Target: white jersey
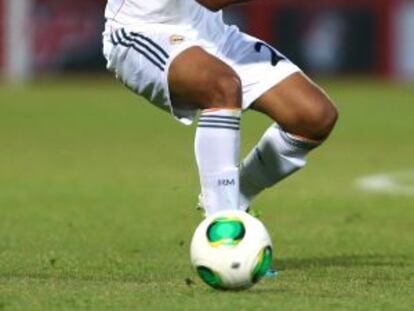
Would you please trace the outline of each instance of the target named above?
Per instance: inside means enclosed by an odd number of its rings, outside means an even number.
[[[172,25],[193,25],[198,21],[205,18],[212,19],[216,19],[216,22],[222,22],[221,13],[215,13],[210,11],[199,4],[194,0],[108,0],[105,13],[105,16],[107,20],[123,25],[167,24]]]

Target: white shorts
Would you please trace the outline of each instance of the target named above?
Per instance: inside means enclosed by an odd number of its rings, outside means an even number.
[[[168,84],[168,74],[170,63],[183,51],[191,47],[198,46],[223,61],[235,70],[242,82],[243,98],[242,106],[245,111],[253,102],[272,87],[300,69],[279,52],[262,41],[239,31],[236,26],[227,26],[218,40],[211,40],[211,35],[205,35],[198,29],[185,28],[181,26],[161,25],[152,25],[146,28],[132,29],[128,27],[116,27],[108,24],[104,33],[104,54],[107,60],[107,69],[113,71],[118,79],[134,92],[144,97],[155,105],[170,112],[184,124],[191,124],[197,113],[197,109],[180,109],[172,107]]]

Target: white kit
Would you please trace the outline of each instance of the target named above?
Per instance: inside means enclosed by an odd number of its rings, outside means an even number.
[[[237,27],[226,25],[223,21],[221,12],[212,12],[198,4],[195,0],[109,0],[106,9],[107,24],[104,34],[104,54],[107,60],[107,66],[109,70],[113,71],[119,80],[136,93],[143,96],[155,105],[170,112],[184,124],[191,124],[197,112],[192,108],[172,108],[169,94],[168,79],[169,66],[178,54],[191,47],[198,46],[227,64],[235,70],[241,79],[243,90],[243,109],[247,109],[254,101],[272,87],[300,69],[275,49],[258,39],[241,32]]]

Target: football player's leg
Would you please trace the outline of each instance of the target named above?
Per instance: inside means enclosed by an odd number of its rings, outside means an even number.
[[[195,137],[195,153],[201,181],[203,206],[208,215],[224,209],[239,209],[239,173],[238,166],[240,147],[240,132],[239,128],[241,112],[241,82],[236,73],[227,65],[198,47],[187,49],[172,62],[169,73],[169,85],[173,106],[189,107],[202,109]]]
[[[272,186],[284,178],[306,165],[306,156],[308,152],[321,144],[330,134],[336,122],[338,116],[336,108],[325,93],[302,73],[295,73],[274,87],[263,95],[250,107],[267,115],[278,123],[269,128],[259,142],[242,162],[240,172],[241,204],[246,209],[253,198],[264,189]]]

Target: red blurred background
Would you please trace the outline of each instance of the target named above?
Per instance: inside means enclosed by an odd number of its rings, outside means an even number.
[[[247,5],[235,6],[226,11],[226,20],[237,24],[243,29],[273,44],[307,71],[317,74],[363,74],[395,77],[414,78],[414,64],[409,55],[414,55],[414,1],[404,0],[269,0],[267,1],[254,1]],[[101,54],[101,34],[104,22],[103,16],[106,0],[33,0],[32,11],[27,22],[27,30],[32,38],[33,60],[33,68],[36,73],[68,71],[97,71],[104,70],[104,61]],[[9,0],[0,0],[0,72],[5,66],[5,9],[4,2]]]

